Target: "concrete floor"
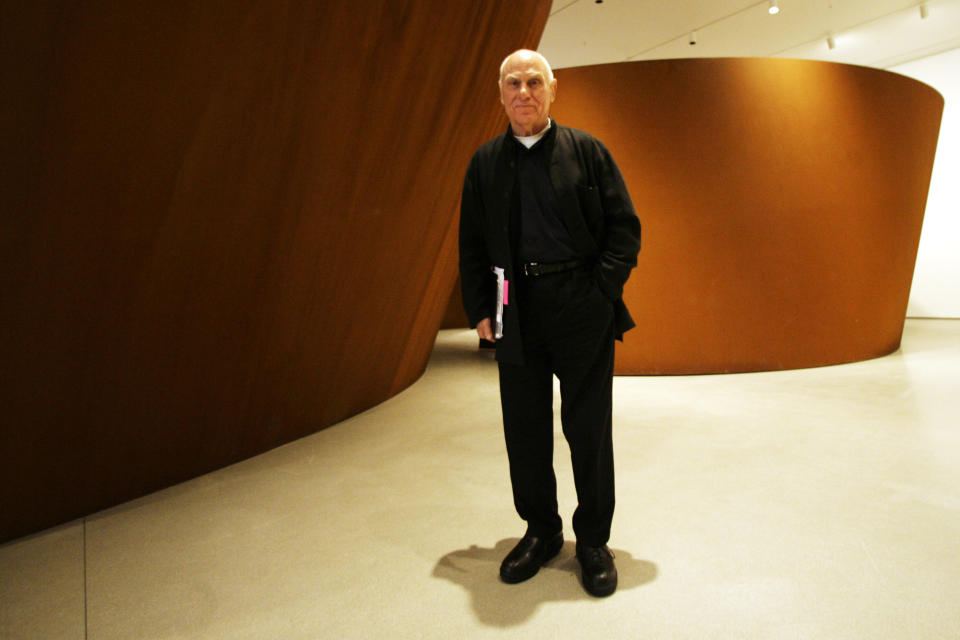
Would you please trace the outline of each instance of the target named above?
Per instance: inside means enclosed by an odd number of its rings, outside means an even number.
[[[496,366],[488,354],[477,354],[472,331],[443,331],[424,377],[404,393],[352,419],[264,455],[78,521],[0,546],[0,639],[361,638],[741,638],[960,639],[960,320],[908,320],[900,352],[872,361],[808,370],[719,376],[618,377],[614,384],[618,501],[612,540],[621,580],[616,595],[598,601],[581,589],[568,519],[576,505],[566,446],[558,432],[556,463],[567,541],[560,555],[530,581],[512,587],[498,582],[498,563],[524,530],[512,508],[499,416]]]

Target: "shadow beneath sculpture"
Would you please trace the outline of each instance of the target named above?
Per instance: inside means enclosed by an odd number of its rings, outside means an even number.
[[[575,542],[566,541],[558,556],[542,567],[536,576],[525,582],[515,585],[504,584],[499,577],[499,567],[502,560],[518,542],[519,538],[501,539],[492,549],[475,545],[448,553],[437,562],[432,575],[462,586],[471,596],[473,610],[481,623],[497,627],[509,627],[525,623],[543,603],[593,599],[581,587],[579,565],[575,555]],[[635,558],[629,552],[618,549],[610,549],[615,553],[619,581],[618,592],[633,589],[651,582],[657,577],[658,569],[654,563]]]

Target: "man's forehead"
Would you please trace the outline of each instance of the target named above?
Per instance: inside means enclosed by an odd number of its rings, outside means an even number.
[[[532,61],[509,64],[504,68],[504,78],[515,77],[524,77],[545,76],[544,70],[539,65]]]

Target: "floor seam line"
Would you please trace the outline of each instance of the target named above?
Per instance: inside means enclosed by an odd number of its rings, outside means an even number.
[[[84,639],[88,640],[88,623],[87,604],[88,600],[87,587],[87,518],[83,518],[83,605],[83,615]]]

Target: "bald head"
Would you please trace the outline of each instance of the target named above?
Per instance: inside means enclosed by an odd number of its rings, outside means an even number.
[[[502,62],[500,68],[499,83],[503,82],[505,68],[512,62],[521,62],[528,63],[533,62],[538,63],[541,67],[548,84],[553,82],[554,78],[551,66],[545,57],[535,51],[524,49],[520,49],[507,56]]]
[[[515,136],[529,136],[540,132],[549,123],[549,109],[556,96],[557,82],[546,59],[538,53],[530,50],[518,50],[506,57],[501,65],[499,83],[501,100]]]

